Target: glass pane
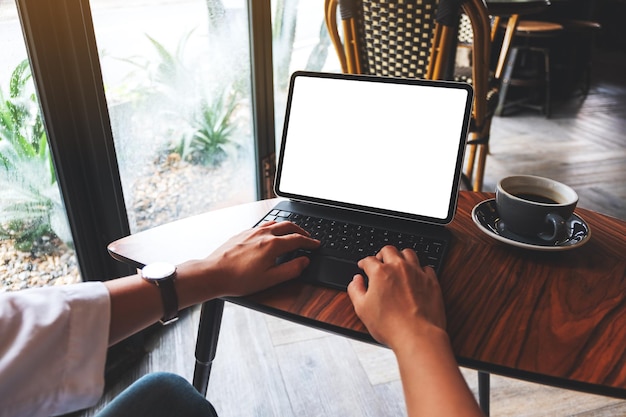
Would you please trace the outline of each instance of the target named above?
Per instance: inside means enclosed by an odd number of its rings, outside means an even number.
[[[330,40],[324,21],[323,1],[272,0],[274,81],[277,150],[280,143],[282,132],[287,95],[287,91],[290,74],[297,70],[321,71],[326,72],[341,72],[340,64]]]
[[[194,0],[171,2],[146,2],[139,0],[116,2],[93,0],[91,4],[106,93],[127,210],[132,233],[160,224],[210,210],[257,199],[251,111],[250,69],[246,0]]]
[[[57,182],[38,105],[15,3],[11,1],[0,1],[0,49],[2,53],[0,66],[0,292],[50,285],[61,285],[81,281],[76,255],[73,249],[72,238]]]

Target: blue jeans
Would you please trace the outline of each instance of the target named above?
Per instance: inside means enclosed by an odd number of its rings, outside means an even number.
[[[96,417],[172,417],[176,416],[193,417],[217,417],[217,413],[209,401],[204,398],[186,379],[174,374],[160,372],[146,375],[131,385],[101,411]]]

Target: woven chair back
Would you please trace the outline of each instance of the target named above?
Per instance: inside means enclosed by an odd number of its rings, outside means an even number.
[[[405,0],[395,1],[373,0],[360,0],[361,7],[357,16],[357,33],[360,39],[358,51],[361,63],[362,73],[373,75],[408,78],[425,78],[427,73],[435,27],[435,22],[438,0]]]

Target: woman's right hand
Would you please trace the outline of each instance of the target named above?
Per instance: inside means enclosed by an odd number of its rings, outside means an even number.
[[[353,303],[356,313],[361,319],[372,336],[380,342],[392,348],[401,344],[405,338],[419,332],[426,326],[435,326],[445,331],[446,326],[445,311],[440,287],[434,270],[429,267],[422,267],[416,254],[411,249],[399,250],[391,246],[386,246],[380,250],[376,256],[370,256],[359,261],[358,266],[363,269],[369,281],[366,289],[363,275],[357,274],[348,287],[348,293]]]

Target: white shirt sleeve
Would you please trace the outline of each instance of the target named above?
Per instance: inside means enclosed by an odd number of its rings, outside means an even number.
[[[104,386],[104,372],[109,333],[110,315],[110,300],[109,293],[104,284],[99,282],[91,282],[55,287],[38,288],[0,294],[0,417],[35,416],[49,416],[81,409],[95,404],[102,394]]]

